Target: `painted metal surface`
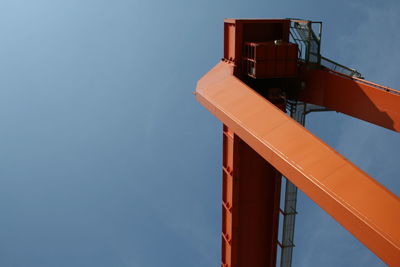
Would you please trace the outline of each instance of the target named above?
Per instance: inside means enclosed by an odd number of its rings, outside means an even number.
[[[246,42],[244,48],[244,70],[248,76],[256,79],[277,78],[288,78],[297,76],[297,59],[298,47],[296,44],[288,43],[278,40],[271,42]]]
[[[224,58],[225,60],[236,63],[235,75],[242,75],[243,53],[244,47],[246,42],[267,42],[277,40],[281,40],[287,43],[289,42],[290,20],[286,19],[253,19],[249,20],[243,19],[224,19]]]
[[[226,125],[236,135],[281,173],[297,186],[314,201],[348,230],[386,263],[393,266],[400,266],[400,229],[398,225],[400,218],[400,199],[323,142],[268,101],[262,97],[233,75],[234,65],[225,62],[221,62],[199,81],[196,90],[196,96],[199,102]],[[254,266],[245,264],[237,266]]]
[[[233,131],[225,125],[223,139],[223,181],[222,234],[222,267],[259,266],[276,266],[278,236],[281,175],[271,164],[267,162]],[[233,63],[235,68],[228,69],[220,68],[218,74],[214,77],[203,81],[203,83],[212,83],[226,75],[232,75],[243,76],[245,70],[254,70],[255,77],[295,76],[297,69],[297,45],[288,44],[289,26],[289,20],[234,20],[226,19],[224,25],[225,40],[224,45],[224,61]],[[284,110],[284,105],[279,98],[280,88],[270,89],[269,96],[274,95],[278,106]],[[247,44],[249,54],[243,53]],[[264,66],[269,66],[266,73]],[[275,40],[279,41],[275,45]]]
[[[229,130],[227,126],[224,126],[223,137],[223,183],[222,228],[222,267],[247,266],[276,266],[278,222],[278,218],[280,194],[281,176],[279,172],[267,162],[256,152],[235,134]]]
[[[330,70],[312,69],[307,70],[303,67],[300,79],[305,82],[305,87],[300,91],[299,100],[325,107],[380,126],[400,133],[400,91],[372,83],[365,80],[349,76],[336,72]]]
[[[232,195],[238,191],[234,186],[233,171],[233,160],[234,138],[234,132],[229,131],[228,127],[224,125],[223,128],[223,165],[222,198],[222,244],[221,267],[232,267],[233,260],[232,258],[232,254],[235,249],[232,249],[234,227],[233,229],[234,224],[233,219],[233,211],[234,199],[238,199]]]
[[[284,206],[281,212],[283,216],[282,229],[282,237],[280,241],[281,252],[280,263],[280,267],[292,267],[293,251],[295,244],[295,227],[297,211],[297,195],[298,189],[290,180],[286,179],[285,183]],[[290,115],[293,119],[299,123],[304,126],[305,124],[305,118],[307,109],[308,109],[306,104],[297,102],[290,106]]]

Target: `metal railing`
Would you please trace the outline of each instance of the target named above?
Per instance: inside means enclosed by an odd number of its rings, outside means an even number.
[[[299,59],[307,63],[318,64],[320,63],[320,46],[322,30],[322,22],[314,21],[310,21],[295,19],[290,19],[290,40],[297,44],[299,48]],[[317,33],[313,32],[317,25]]]
[[[362,78],[355,76],[348,75],[344,73],[329,69],[329,72],[340,76],[345,78],[353,80],[359,83],[362,83],[380,90],[390,93],[398,95],[400,95],[400,91],[389,87],[380,85],[369,81],[365,80]]]
[[[316,21],[310,21],[298,19],[290,19],[290,37],[291,41],[297,44],[299,48],[298,54],[300,61],[304,62],[312,66],[322,66],[336,72],[342,73],[349,76],[359,78],[363,78],[360,72],[354,69],[345,66],[325,57],[321,56],[320,51],[322,32],[322,22]],[[317,25],[317,33],[313,32]]]
[[[321,56],[321,65],[331,70],[344,74],[348,76],[359,78],[362,78],[362,75],[356,70],[345,66],[331,60],[327,58]]]

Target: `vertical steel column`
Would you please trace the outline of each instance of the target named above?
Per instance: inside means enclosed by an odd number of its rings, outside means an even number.
[[[222,260],[222,267],[232,267],[232,241],[233,231],[232,227],[233,223],[232,221],[233,193],[233,145],[234,141],[233,132],[229,131],[228,127],[224,125],[223,128],[223,181],[222,204]]]
[[[237,135],[224,126],[223,157],[223,197],[222,254],[222,267],[246,267],[250,266],[254,267],[275,266],[276,262],[278,229],[280,191],[281,181],[281,176],[279,172],[266,161]]]

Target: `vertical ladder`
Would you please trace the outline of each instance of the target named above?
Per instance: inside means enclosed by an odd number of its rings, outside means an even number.
[[[292,257],[294,245],[294,241],[295,221],[297,212],[296,208],[297,200],[297,187],[286,178],[285,197],[284,204],[284,208],[281,212],[283,216],[282,233],[282,238],[280,244],[281,250],[280,267],[290,267],[292,263]],[[290,116],[295,120],[304,126],[305,122],[306,104],[301,102],[297,102],[295,103],[289,103],[289,107]]]

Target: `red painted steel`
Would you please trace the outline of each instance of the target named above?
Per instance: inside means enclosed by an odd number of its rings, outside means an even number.
[[[249,42],[245,43],[244,52],[244,57],[245,71],[249,76],[257,79],[274,78],[278,78],[297,77],[297,58],[298,48],[296,44],[286,43],[278,40],[274,42]]]
[[[236,135],[224,125],[223,146],[223,189],[222,222],[222,267],[241,266],[275,266],[276,262],[279,205],[280,195],[281,175],[255,151]]]
[[[229,129],[275,168],[289,179],[322,208],[333,217],[386,263],[393,266],[400,266],[400,229],[398,225],[400,218],[400,201],[398,197],[389,191],[288,116],[233,75],[235,65],[221,62],[199,81],[196,91],[196,96],[199,102],[224,123]],[[236,258],[241,251],[232,250],[231,258]],[[236,266],[258,266],[244,263]]]
[[[222,267],[261,266],[272,266],[276,265],[277,242],[280,196],[281,174],[244,142],[228,127],[224,125],[223,152],[223,184]],[[203,80],[203,84],[212,83],[226,75],[232,75],[234,70],[236,76],[244,76],[244,70],[250,66],[245,63],[254,63],[255,76],[259,77],[264,76],[272,77],[277,75],[284,76],[293,76],[297,66],[297,46],[288,43],[289,35],[289,20],[225,20],[224,29],[225,38],[224,49],[224,57],[226,61],[234,63],[236,67],[229,69],[220,68],[218,74],[211,79]],[[270,89],[270,96],[276,98],[277,105],[284,108],[281,101],[277,100],[280,88]],[[242,54],[246,45],[256,48],[253,54]],[[271,63],[267,73],[262,70],[266,62]],[[276,45],[274,40],[279,40]]]
[[[233,221],[238,223],[233,225],[234,232],[233,247],[236,252],[237,258],[233,257],[234,261],[232,266],[276,266],[277,242],[281,178],[281,174],[238,136],[234,135],[234,168],[233,172],[234,184],[236,182],[238,191],[234,200],[234,209],[237,208]]]
[[[236,187],[234,190],[233,169],[233,160],[234,138],[234,133],[232,132],[224,125],[223,128],[223,165],[222,206],[222,254],[221,263],[222,267],[232,267],[232,248],[233,226],[233,220],[232,209],[234,202],[234,198],[233,193],[237,191]]]
[[[305,81],[305,88],[300,91],[299,100],[310,103],[322,106],[386,128],[400,133],[400,91],[378,85],[364,80],[351,77],[328,70],[323,70],[315,69],[307,70],[304,68],[300,77],[301,80]]]
[[[281,172],[286,177],[389,265],[400,266],[400,228],[396,225],[400,220],[400,199],[389,191],[285,114],[279,109],[284,109],[286,97],[296,97],[305,102],[320,105],[399,132],[400,128],[400,92],[395,90],[328,70],[302,65],[299,69],[299,76],[293,79],[297,72],[295,46],[289,43],[290,20],[242,20],[226,19],[224,25],[224,59],[199,81],[196,91],[197,99],[211,112],[224,123],[223,154],[222,267],[249,267],[274,266],[276,262],[279,199]],[[264,96],[257,94],[254,89]]]
[[[229,61],[235,62],[237,67],[235,70],[235,75],[242,75],[243,53],[244,47],[246,42],[267,42],[277,40],[281,40],[287,44],[289,40],[290,20],[274,19],[247,20],[245,19],[224,19],[224,58]]]

